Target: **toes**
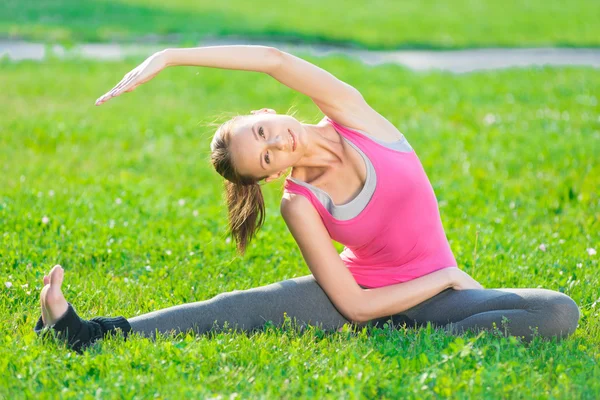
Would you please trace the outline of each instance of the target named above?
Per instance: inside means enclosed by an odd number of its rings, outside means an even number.
[[[50,273],[50,283],[53,287],[54,286],[60,287],[62,284],[64,276],[64,271],[60,265],[55,265],[57,266],[54,266]]]
[[[45,275],[43,279],[44,286],[49,284],[50,283],[50,279],[49,276]]]

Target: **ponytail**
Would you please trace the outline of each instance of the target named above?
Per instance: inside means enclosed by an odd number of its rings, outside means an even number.
[[[243,255],[247,246],[256,233],[264,223],[265,215],[265,206],[263,197],[259,183],[243,184],[237,184],[226,180],[224,181],[226,202],[228,207],[230,232],[236,243],[238,252]]]
[[[265,205],[258,179],[240,175],[234,167],[229,149],[229,142],[232,128],[234,124],[241,116],[237,116],[222,124],[215,134],[211,143],[211,161],[216,171],[224,177],[225,199],[228,209],[229,229],[237,247],[238,252],[243,255],[249,243],[264,222],[265,216]]]

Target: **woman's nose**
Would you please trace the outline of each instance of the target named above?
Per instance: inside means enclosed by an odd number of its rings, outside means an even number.
[[[285,145],[285,143],[282,139],[280,135],[278,135],[274,137],[270,140],[271,147],[272,146],[280,150],[284,149]]]

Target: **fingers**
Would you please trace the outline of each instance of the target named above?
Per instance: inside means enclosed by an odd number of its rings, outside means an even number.
[[[125,76],[115,87],[105,94],[96,100],[96,105],[100,105],[112,98],[119,95],[125,91],[131,91],[136,87],[131,85],[135,81],[139,74],[135,69]]]
[[[121,80],[115,87],[108,92],[103,95],[97,99],[96,104],[97,105],[99,105],[103,103],[112,97],[112,93],[125,81],[127,76]]]
[[[114,97],[118,96],[121,92],[121,89],[127,85],[130,81],[131,77],[123,80],[112,89],[104,95],[97,100],[96,105],[99,105]]]
[[[109,92],[112,97],[118,96],[123,90],[125,88],[134,80],[136,79],[138,75],[138,71],[133,71],[125,77],[116,87]]]

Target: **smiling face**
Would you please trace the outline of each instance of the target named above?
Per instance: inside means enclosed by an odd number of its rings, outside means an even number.
[[[301,123],[293,117],[288,115],[279,115],[273,112],[262,112],[252,115],[239,117],[233,125],[229,139],[229,149],[232,161],[238,174],[247,177],[252,177],[258,180],[265,178],[267,182],[278,178],[288,169],[301,159],[304,147],[302,138],[304,130]]]

